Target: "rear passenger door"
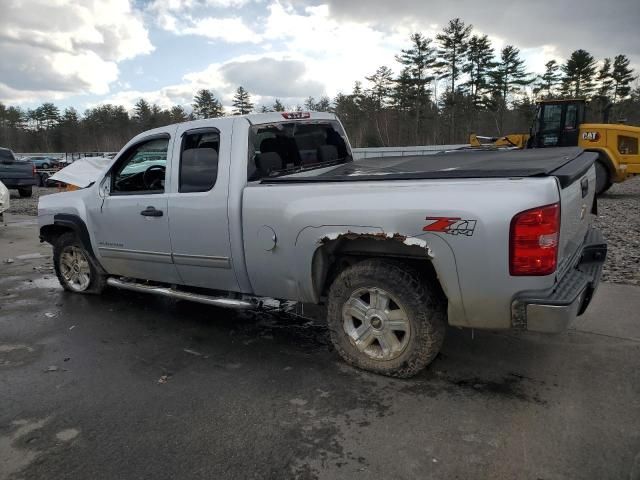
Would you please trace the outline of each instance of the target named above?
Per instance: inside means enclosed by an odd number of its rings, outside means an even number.
[[[217,128],[196,128],[179,127],[174,149],[174,155],[177,160],[173,165],[174,188],[169,196],[168,203],[173,260],[184,284],[194,286],[231,291],[238,291],[238,285],[232,264],[227,211],[229,174],[229,158],[231,146],[230,138],[221,135]]]

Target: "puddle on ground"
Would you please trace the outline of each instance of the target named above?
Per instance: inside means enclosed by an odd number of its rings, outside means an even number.
[[[11,287],[6,290],[9,291],[21,291],[33,289],[56,289],[63,290],[57,278],[53,275],[48,275],[46,276],[33,279],[24,280],[20,280]],[[8,277],[10,278],[14,278],[14,283],[16,278],[17,277]],[[1,282],[4,283],[9,283],[7,282]]]
[[[22,365],[34,359],[38,353],[36,348],[25,344],[0,344],[0,368],[5,367],[13,367]]]

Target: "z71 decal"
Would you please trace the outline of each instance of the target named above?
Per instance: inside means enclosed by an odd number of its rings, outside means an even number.
[[[439,232],[454,235],[459,235],[472,236],[474,232],[476,224],[476,220],[468,220],[457,217],[427,217],[424,219],[432,222],[423,227],[423,231],[432,232]]]

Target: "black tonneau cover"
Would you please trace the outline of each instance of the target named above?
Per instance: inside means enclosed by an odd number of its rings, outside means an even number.
[[[325,182],[436,179],[473,178],[494,178],[556,176],[564,187],[583,175],[598,157],[598,153],[586,152],[577,147],[554,148],[519,150],[483,150],[465,149],[448,151],[432,155],[422,156],[391,157],[369,158],[341,165],[329,171],[319,170],[317,174],[312,171],[295,174],[263,178],[261,183],[292,183]]]

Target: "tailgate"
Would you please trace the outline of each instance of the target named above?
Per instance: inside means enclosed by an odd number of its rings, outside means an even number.
[[[584,152],[582,154],[552,173],[558,180],[560,191],[561,223],[559,257],[559,267],[557,271],[561,274],[577,261],[576,257],[583,243],[591,222],[591,215],[595,210],[595,170],[594,163],[598,157],[598,153]]]
[[[18,179],[33,178],[33,165],[29,162],[15,162],[11,163],[0,163],[0,180],[5,179]]]

